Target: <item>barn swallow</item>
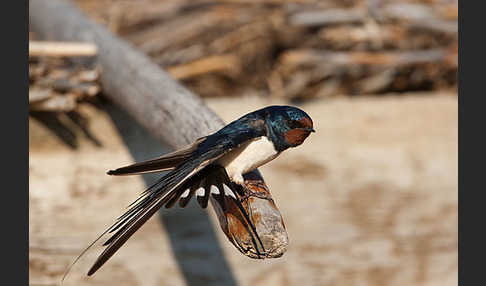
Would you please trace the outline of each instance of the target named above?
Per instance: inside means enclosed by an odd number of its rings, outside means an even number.
[[[243,175],[257,168],[274,159],[288,148],[298,146],[304,142],[311,132],[315,132],[312,120],[308,114],[298,108],[289,106],[269,106],[247,114],[228,124],[218,131],[208,136],[197,139],[193,144],[181,149],[154,159],[108,171],[108,175],[129,175],[165,171],[169,171],[154,184],[144,191],[137,200],[132,203],[124,214],[94,242],[90,246],[107,233],[114,233],[104,244],[105,248],[88,272],[88,276],[94,274],[162,205],[170,209],[178,200],[181,207],[185,207],[195,194],[202,208],[207,208],[209,195],[224,204],[224,199],[231,199],[237,201],[240,196],[244,180]]]

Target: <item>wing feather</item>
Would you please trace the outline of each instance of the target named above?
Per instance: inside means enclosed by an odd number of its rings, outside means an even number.
[[[165,171],[170,170],[175,168],[183,162],[192,155],[194,151],[196,151],[200,143],[204,141],[207,137],[200,138],[194,143],[185,147],[170,153],[164,155],[157,158],[133,164],[108,171],[107,174],[112,175],[130,175],[148,173]]]

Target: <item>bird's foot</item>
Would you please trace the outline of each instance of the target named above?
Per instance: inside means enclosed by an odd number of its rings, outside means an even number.
[[[245,180],[243,190],[243,194],[242,199],[245,200],[249,198],[250,197],[255,197],[263,199],[271,199],[271,197],[268,192],[266,187],[265,184],[260,181],[250,180]]]

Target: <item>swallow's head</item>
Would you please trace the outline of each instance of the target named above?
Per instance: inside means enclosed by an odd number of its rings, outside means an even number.
[[[309,115],[302,110],[298,108],[290,106],[272,106],[267,108],[269,116],[267,118],[269,124],[276,138],[274,139],[281,142],[273,142],[278,143],[286,147],[295,147],[303,143],[305,139],[309,136],[311,132],[316,132],[313,128],[313,122]]]

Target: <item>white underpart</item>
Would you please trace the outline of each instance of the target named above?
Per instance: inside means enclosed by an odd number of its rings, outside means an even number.
[[[190,191],[191,190],[187,189],[182,193],[181,197],[184,198],[188,196]]]
[[[223,184],[223,187],[225,195],[233,197],[235,200],[236,198],[236,197],[232,190],[225,184]]]
[[[210,190],[211,194],[215,194],[219,195],[220,193],[220,191],[216,186],[212,185],[211,186]]]
[[[205,192],[205,189],[202,187],[201,187],[197,189],[196,192],[196,196],[202,196],[200,197],[204,196]]]
[[[262,136],[239,147],[233,150],[217,161],[225,168],[227,173],[231,180],[237,183],[242,184],[244,181],[242,175],[259,167],[277,157],[278,153],[273,144],[266,136]]]

